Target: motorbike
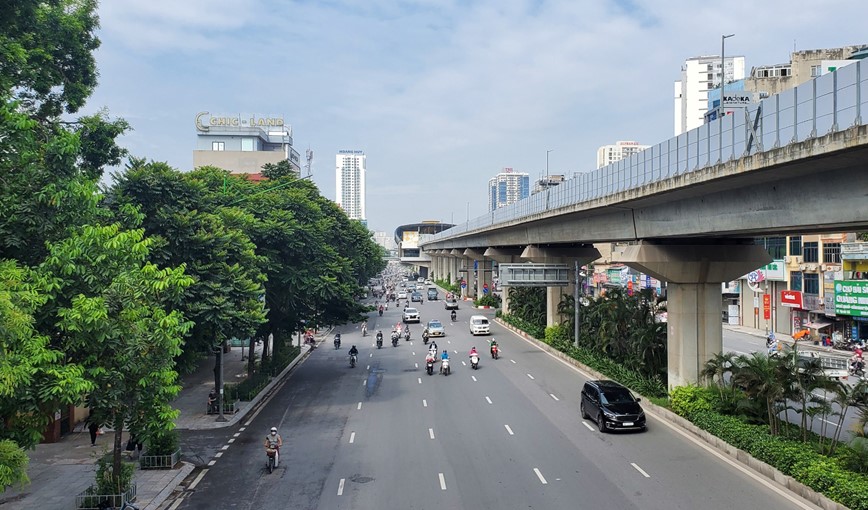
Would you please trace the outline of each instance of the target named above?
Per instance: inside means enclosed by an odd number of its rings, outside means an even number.
[[[848,371],[850,375],[855,376],[853,377],[865,379],[864,362],[855,362],[851,363]]]
[[[378,337],[376,341],[377,348],[380,349],[382,348],[383,342],[382,337]]]
[[[429,338],[428,334],[423,334],[423,342],[426,346],[428,344]]]
[[[433,357],[430,357],[426,358],[426,369],[427,373],[429,376],[433,374],[433,370],[434,364],[435,362]]]
[[[378,312],[380,317],[382,317],[384,309],[382,308],[383,307],[379,308]]]
[[[368,332],[367,328],[368,327],[364,326],[362,328],[362,333],[363,337],[366,337]]]
[[[395,347],[399,344],[398,343],[400,337],[398,333],[397,332],[393,332],[391,336],[391,339],[393,347]]]
[[[405,341],[409,341],[411,336],[409,329],[405,331],[404,335]]]
[[[492,346],[490,350],[492,359],[498,359],[499,357],[499,350],[498,346],[494,345],[495,346]]]
[[[340,334],[336,334],[334,338],[334,345],[336,350],[340,348],[341,343],[341,339]]]
[[[451,370],[449,364],[449,360],[444,358],[441,362],[440,373],[447,376],[450,374]]]
[[[270,474],[272,473],[275,466],[277,462],[277,458],[279,450],[278,448],[266,448],[267,458],[267,468]]]
[[[479,363],[479,356],[475,354],[470,356],[471,366],[474,369],[478,369]]]
[[[357,361],[357,355],[350,355],[350,366],[351,368],[355,368]]]
[[[450,313],[451,321],[454,322],[457,320],[457,313],[454,311],[452,311],[451,315]]]

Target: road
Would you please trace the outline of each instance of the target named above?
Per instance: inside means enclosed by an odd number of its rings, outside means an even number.
[[[336,509],[521,508],[534,509],[587,508],[647,509],[816,508],[757,478],[649,414],[646,433],[601,434],[592,423],[579,418],[577,395],[586,376],[493,323],[493,332],[504,353],[500,360],[483,357],[479,370],[472,370],[466,360],[471,345],[487,352],[487,338],[469,336],[467,320],[474,311],[462,303],[457,323],[451,324],[441,302],[427,302],[419,308],[424,321],[438,317],[447,327],[447,336],[436,341],[452,355],[453,375],[425,375],[421,325],[411,325],[414,340],[376,350],[372,336],[362,339],[357,326],[342,328],[343,345],[340,351],[325,343],[300,365],[270,402],[240,426],[213,432],[185,433],[182,442],[189,459],[205,466],[178,507],[182,509]],[[284,440],[280,466],[271,475],[265,470],[264,437],[271,426],[277,426]],[[399,310],[390,309],[382,318],[372,317],[369,331],[383,330],[388,339],[389,325],[400,321]],[[345,353],[353,342],[360,348],[360,365],[350,369]]]

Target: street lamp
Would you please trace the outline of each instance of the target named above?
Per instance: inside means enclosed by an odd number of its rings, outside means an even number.
[[[552,150],[554,149],[550,150],[546,150],[546,179],[548,179],[549,173],[549,153],[554,151]]]
[[[719,113],[718,117],[722,119],[723,115],[725,115],[724,108],[724,99],[725,77],[725,40],[734,36],[736,34],[730,34],[726,35],[722,35],[721,40],[721,84],[720,91],[721,93],[719,109]]]
[[[579,346],[580,322],[581,317],[580,312],[581,301],[583,298],[583,290],[584,286],[580,284],[580,279],[586,278],[586,274],[580,271],[579,262],[575,259],[575,276],[574,303],[574,346],[578,348]]]

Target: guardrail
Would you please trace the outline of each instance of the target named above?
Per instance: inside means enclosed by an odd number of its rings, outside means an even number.
[[[77,495],[75,502],[75,508],[79,510],[98,510],[102,508],[101,503],[107,500],[112,506],[112,508],[120,508],[127,502],[131,502],[135,501],[137,493],[137,488],[135,484],[133,484],[122,494],[98,494],[96,491],[96,486],[92,486]]]
[[[651,147],[628,158],[589,172],[580,174],[556,186],[522,200],[436,234],[421,244],[426,244],[530,217],[545,212],[580,204],[698,170],[790,144],[803,142],[822,135],[865,124],[861,113],[868,112],[868,80],[863,69],[864,61],[857,62],[746,107],[742,115],[728,115]]]
[[[171,469],[180,462],[181,452],[179,448],[176,451],[169,455],[150,455],[146,452],[139,459],[140,468],[144,470],[149,469]]]

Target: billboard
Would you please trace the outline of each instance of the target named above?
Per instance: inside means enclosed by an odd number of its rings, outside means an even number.
[[[845,281],[835,281],[834,294],[836,315],[845,315],[857,317],[868,317],[868,281]]]
[[[419,246],[419,231],[404,231],[401,246],[402,249],[417,249]]]

